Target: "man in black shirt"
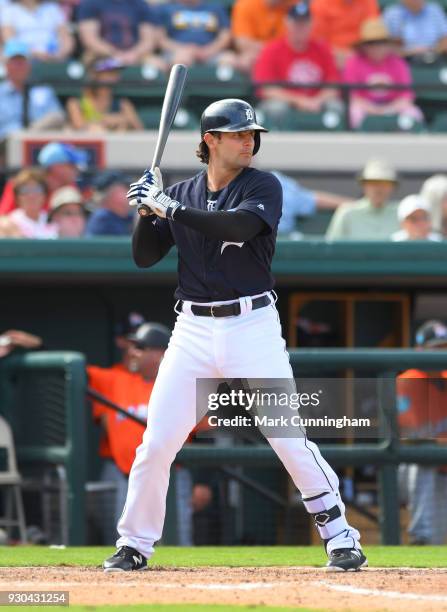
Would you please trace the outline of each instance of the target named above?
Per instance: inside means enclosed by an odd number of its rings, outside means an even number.
[[[194,177],[163,190],[160,170],[146,171],[138,182],[131,185],[128,195],[130,205],[144,206],[151,215],[139,218],[133,237],[133,254],[138,267],[154,266],[176,243],[178,251],[177,321],[151,396],[148,412],[148,426],[130,474],[127,501],[118,526],[117,552],[103,563],[105,571],[124,571],[144,569],[162,532],[171,464],[196,422],[196,378],[293,379],[272,291],[274,283],[271,273],[271,265],[282,204],[282,191],[278,180],[271,174],[249,167],[260,146],[260,133],[267,130],[257,124],[253,107],[241,100],[229,99],[213,103],[202,113],[201,140],[197,154],[208,167]],[[328,569],[354,571],[368,564],[359,543],[360,534],[347,523],[335,473],[304,433],[298,437],[268,437],[268,441],[287,469],[302,495],[305,508],[312,514],[329,556]]]

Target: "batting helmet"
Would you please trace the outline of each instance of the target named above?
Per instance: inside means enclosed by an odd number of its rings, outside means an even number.
[[[253,155],[257,153],[260,147],[260,132],[267,132],[268,130],[257,123],[255,111],[251,105],[244,101],[239,99],[224,99],[215,102],[208,106],[204,111],[201,118],[201,136],[208,132],[239,132],[249,130],[255,130],[255,143]]]
[[[143,349],[148,348],[158,348],[167,349],[171,334],[170,330],[165,326],[158,323],[149,322],[147,323],[143,323],[134,333],[127,335],[127,339],[135,343],[138,347]]]

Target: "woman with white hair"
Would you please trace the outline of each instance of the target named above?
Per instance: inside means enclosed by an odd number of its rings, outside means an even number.
[[[423,183],[420,194],[429,203],[431,214],[433,230],[441,232],[445,236],[447,236],[447,175],[437,174],[430,177]]]

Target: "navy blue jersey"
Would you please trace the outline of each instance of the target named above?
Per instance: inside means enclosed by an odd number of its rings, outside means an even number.
[[[271,263],[275,248],[276,234],[282,208],[282,188],[276,177],[269,173],[246,167],[239,175],[217,194],[217,200],[211,200],[207,194],[207,176],[205,170],[190,179],[176,184],[165,190],[168,195],[187,207],[204,210],[248,211],[263,219],[265,226],[265,230],[247,242],[239,243],[227,242],[209,238],[202,233],[188,227],[177,221],[157,218],[154,223],[162,242],[165,246],[176,244],[179,253],[178,270],[178,286],[175,294],[175,298],[200,302],[236,299],[243,296],[255,295],[273,289],[274,281],[271,272]]]

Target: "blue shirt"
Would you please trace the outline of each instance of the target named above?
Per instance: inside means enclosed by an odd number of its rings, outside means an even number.
[[[384,13],[384,20],[391,35],[402,39],[406,51],[410,51],[416,47],[423,47],[434,48],[441,38],[447,36],[447,17],[443,10],[438,4],[432,3],[426,3],[419,13],[414,13],[401,4],[394,5],[387,8]]]
[[[99,22],[100,26],[100,33],[102,38],[117,48],[122,49],[128,49],[134,46],[139,40],[139,25],[143,23],[157,23],[157,18],[155,10],[149,6],[145,0],[82,0],[78,10],[78,21],[95,20]]]
[[[134,216],[131,214],[126,218],[119,216],[113,212],[103,208],[99,208],[91,214],[87,222],[85,232],[85,236],[113,236],[128,236],[132,233]]]
[[[283,203],[282,214],[278,229],[278,233],[290,233],[296,229],[296,217],[305,217],[313,215],[316,210],[316,198],[313,192],[303,187],[295,180],[290,177],[276,171],[271,173],[280,181],[283,192]]]
[[[174,296],[178,299],[205,302],[236,299],[240,297],[259,294],[272,289],[275,283],[271,273],[271,263],[275,248],[277,228],[282,208],[282,191],[280,183],[272,174],[247,167],[217,195],[217,200],[212,202],[214,210],[246,210],[260,217],[265,222],[265,230],[247,242],[235,243],[208,238],[202,233],[191,229],[179,222],[158,218],[153,222],[158,232],[160,243],[165,250],[176,243],[178,250],[178,286]],[[209,208],[207,201],[206,172],[202,172],[190,179],[181,182],[167,189],[168,195],[188,207],[203,210]]]
[[[6,80],[0,83],[0,137],[4,137],[14,131],[20,130],[24,127],[23,106],[23,93],[15,89],[12,83]],[[62,107],[53,89],[48,86],[34,86],[29,90],[28,107],[28,116],[30,123],[38,120],[50,113],[55,112],[63,113]]]
[[[188,44],[193,43],[199,45],[205,45],[213,42],[221,30],[229,28],[229,19],[227,14],[223,7],[218,3],[208,3],[204,2],[194,6],[187,6],[181,3],[168,3],[160,8],[160,21],[162,26],[166,29],[168,37],[176,42]]]

